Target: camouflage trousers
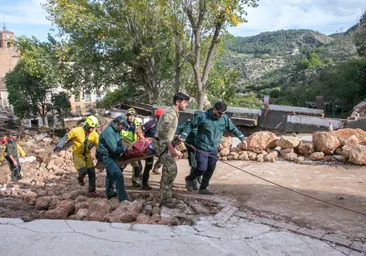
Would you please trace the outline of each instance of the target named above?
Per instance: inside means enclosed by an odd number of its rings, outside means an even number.
[[[159,158],[157,162],[161,162],[159,163],[163,166],[162,171],[162,173],[160,185],[160,201],[171,198],[172,196],[172,191],[173,183],[177,175],[177,168],[176,161],[170,154],[165,143],[160,142],[154,138],[153,141],[153,148],[157,154]]]
[[[177,175],[177,171],[176,159],[171,156],[169,152],[164,154],[160,157],[161,162],[163,166],[162,171],[161,181],[160,188],[160,201],[171,198],[172,196],[172,191],[173,183]]]

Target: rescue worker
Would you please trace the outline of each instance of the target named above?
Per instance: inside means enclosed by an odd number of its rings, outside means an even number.
[[[184,142],[190,133],[195,128],[197,128],[197,135],[195,139],[195,146],[198,150],[196,152],[196,166],[191,174],[186,177],[186,184],[187,190],[192,191],[194,186],[194,180],[199,176],[203,175],[202,181],[200,185],[199,192],[201,194],[213,194],[207,189],[210,180],[216,167],[216,162],[217,162],[219,146],[225,130],[234,133],[242,142],[245,138],[244,135],[240,132],[227,115],[224,114],[227,109],[226,103],[218,102],[213,107],[193,118],[189,125],[182,132],[181,138]]]
[[[158,123],[156,132],[155,136],[153,140],[153,148],[161,159],[161,162],[163,165],[160,189],[160,203],[169,207],[174,203],[172,200],[172,191],[173,183],[177,175],[177,171],[176,158],[182,154],[174,148],[172,144],[174,138],[175,132],[178,126],[178,122],[179,112],[183,111],[187,108],[189,101],[189,96],[180,92],[173,96],[173,106],[166,109],[160,118]]]
[[[190,176],[196,166],[196,161],[195,156],[196,158],[196,153],[195,149],[190,146],[196,147],[195,146],[195,139],[197,136],[197,128],[195,128],[190,132],[185,141],[185,142],[190,145],[186,145],[186,147],[188,155],[188,161],[190,168]],[[181,125],[177,128],[176,135],[181,135],[184,129],[190,124],[191,120],[189,119],[186,121]],[[202,176],[198,176],[193,182],[193,190],[198,190],[198,182],[200,185],[202,178]],[[195,111],[194,116],[195,117],[199,115],[203,111]]]
[[[125,147],[130,147],[137,139],[141,138],[142,134],[142,132],[141,128],[143,124],[141,119],[137,118],[136,116],[137,114],[134,108],[129,108],[126,113],[126,116],[128,127],[126,130],[122,130],[121,134]],[[141,187],[141,185],[139,179],[140,175],[142,171],[142,164],[140,160],[136,161],[133,161],[130,163],[132,167],[132,182],[133,186],[137,188]]]
[[[145,161],[145,167],[143,172],[142,181],[142,189],[147,190],[151,190],[151,188],[148,183],[149,178],[149,174],[152,168],[154,174],[160,174],[158,170],[161,166],[160,159],[159,157],[153,168],[154,161],[154,157],[150,157],[152,158],[147,158]],[[156,131],[157,124],[161,115],[163,114],[164,110],[164,108],[158,108],[155,112],[155,118],[147,122],[143,125],[143,128],[144,136],[150,138],[154,138]]]
[[[9,166],[9,167],[11,174],[11,181],[16,182],[21,178],[20,173],[20,166],[19,162],[17,149],[16,142],[9,137],[4,137],[2,141],[2,143],[4,146],[4,156]]]
[[[122,153],[129,151],[123,144],[122,140],[121,131],[128,129],[128,125],[125,116],[121,115],[112,120],[110,124],[103,130],[99,138],[99,143],[96,152],[97,157],[98,161],[101,161],[106,169],[107,174],[106,177],[106,195],[109,200],[113,197],[117,197],[120,202],[124,201],[129,200],[125,188],[124,184],[124,180],[122,170],[118,166],[116,162],[120,157]],[[115,183],[116,193],[114,190],[114,185]]]
[[[21,170],[21,166],[19,161],[19,157],[20,155],[23,159],[24,158],[26,154],[25,153],[21,146],[16,142],[17,137],[16,135],[17,133],[13,131],[9,133],[11,134],[10,135],[9,138],[8,137],[4,137],[5,140],[7,138],[14,141],[16,145],[17,152],[17,156],[15,159],[17,162],[17,164],[19,171],[18,179],[21,179],[23,175]],[[6,157],[6,144],[8,144],[4,141],[3,147],[3,151],[1,152],[0,161],[2,161],[6,160],[5,155]],[[12,169],[10,165],[10,162],[7,160],[10,169]]]
[[[72,140],[73,142],[72,148],[73,158],[74,165],[77,170],[79,175],[78,180],[80,187],[85,185],[84,179],[87,174],[89,178],[89,196],[96,196],[96,185],[95,170],[93,160],[91,153],[91,149],[98,146],[99,134],[94,130],[98,125],[98,119],[94,116],[88,116],[85,121],[81,127],[76,127],[70,130],[58,143],[54,149],[54,152],[60,152],[67,142],[67,141]]]

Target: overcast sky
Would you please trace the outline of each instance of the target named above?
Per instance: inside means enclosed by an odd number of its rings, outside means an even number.
[[[322,33],[329,34],[334,33],[341,29],[346,30],[357,22],[362,14],[366,9],[366,0],[267,0],[259,0],[259,7],[252,9],[248,9],[248,14],[247,18],[249,22],[230,29],[229,31],[236,36],[242,36],[255,35],[267,31],[273,31],[281,29],[297,29],[302,28],[311,29]],[[41,3],[47,0],[0,0],[0,15],[1,23],[5,20],[7,29],[13,32],[17,35],[35,36],[42,40],[46,39],[51,26],[50,22],[46,18],[47,13],[41,8]]]

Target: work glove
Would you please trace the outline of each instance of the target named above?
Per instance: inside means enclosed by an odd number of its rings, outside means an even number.
[[[59,146],[56,146],[53,151],[55,152],[53,153],[57,153],[61,151],[63,149]]]
[[[89,143],[88,150],[91,150],[95,145],[95,143],[91,143],[90,145]]]

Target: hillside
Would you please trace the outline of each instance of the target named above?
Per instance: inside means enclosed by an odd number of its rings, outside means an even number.
[[[293,55],[305,52],[312,48],[318,47],[330,43],[333,39],[333,38],[314,31],[301,29],[299,30],[292,29],[290,30],[282,30],[271,32],[267,32],[261,33],[255,36],[245,37],[235,37],[231,40],[226,41],[228,49],[236,53],[249,54],[263,54],[274,55],[293,54]]]
[[[352,41],[351,33],[346,33],[328,36],[315,31],[302,29],[298,30],[293,29],[289,30],[282,30],[271,32],[265,32],[254,36],[246,37],[234,37],[226,41],[227,50],[224,60],[227,66],[234,67],[240,74],[240,78],[237,90],[244,91],[268,88],[279,86],[279,82],[284,81],[295,69],[298,62],[305,56],[311,52],[317,53],[321,59],[331,59],[334,61],[343,61],[356,54],[356,49]]]

